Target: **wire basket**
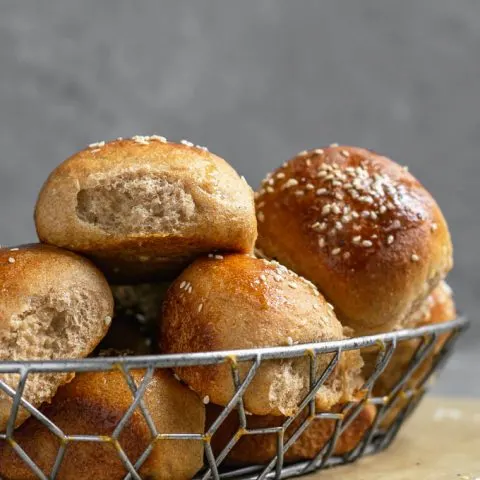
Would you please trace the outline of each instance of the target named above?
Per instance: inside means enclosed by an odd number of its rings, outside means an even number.
[[[13,400],[8,425],[5,432],[0,432],[0,443],[7,443],[39,479],[57,479],[68,447],[75,442],[105,442],[112,443],[125,470],[125,479],[141,479],[139,472],[157,442],[167,442],[172,439],[204,443],[204,467],[195,478],[202,479],[272,479],[289,478],[333,466],[352,462],[364,455],[381,451],[392,442],[404,421],[418,404],[428,387],[428,380],[441,366],[451,352],[458,335],[468,324],[464,317],[452,321],[408,330],[338,341],[270,348],[218,352],[134,357],[95,358],[67,361],[34,361],[0,362],[0,374],[17,373],[19,380],[15,390],[0,379],[0,390]],[[93,372],[120,370],[132,394],[132,402],[110,435],[76,435],[72,432],[66,433],[22,397],[22,392],[30,374],[47,374],[57,372]],[[170,369],[176,367],[229,363],[236,390],[229,403],[207,427],[205,433],[164,433],[158,430],[142,398],[155,369]],[[265,428],[250,428],[242,397],[262,362],[305,357],[309,358],[310,391],[300,404],[296,417],[285,417],[279,426]],[[334,370],[343,351],[358,350],[369,355],[372,367],[356,401],[349,402],[334,411],[320,412],[315,410],[315,394]],[[43,471],[15,439],[15,418],[21,406],[59,439],[59,449],[50,471]],[[260,465],[227,466],[225,461],[240,439],[251,435],[269,435],[270,440],[275,442],[275,450],[270,459]],[[151,440],[141,455],[131,459],[117,440],[135,410],[143,414],[151,434]],[[309,427],[313,421],[329,422],[328,435],[318,451],[306,460],[288,463],[288,451]],[[376,412],[372,421],[355,446],[346,453],[338,454],[336,448],[339,440],[366,405],[375,405]],[[398,351],[407,341],[411,352],[403,370],[388,392],[375,396],[375,384]],[[221,449],[212,448],[212,439],[230,414],[238,416],[238,427]],[[330,360],[327,368],[318,377],[317,360],[320,355],[329,355]],[[141,368],[146,373],[140,383],[134,381],[131,371]],[[249,365],[248,373],[241,379],[238,367],[243,361]],[[307,411],[303,418],[297,416]]]

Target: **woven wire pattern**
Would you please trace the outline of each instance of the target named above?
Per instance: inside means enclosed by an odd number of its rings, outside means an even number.
[[[125,469],[125,479],[141,479],[139,471],[157,443],[174,439],[204,443],[204,468],[197,474],[196,479],[272,479],[289,478],[336,465],[353,462],[363,455],[384,450],[394,439],[404,421],[415,408],[428,388],[428,381],[432,374],[440,368],[452,351],[455,341],[468,324],[464,317],[449,322],[384,334],[338,341],[280,347],[220,352],[132,357],[95,358],[67,361],[0,361],[0,374],[13,373],[20,377],[15,389],[0,380],[0,390],[12,400],[7,429],[0,433],[0,443],[6,442],[37,477],[44,480],[58,478],[67,447],[75,442],[90,442],[111,443]],[[109,436],[65,434],[56,424],[21,396],[29,374],[61,372],[94,372],[119,370],[132,394],[133,401]],[[163,433],[158,430],[142,397],[156,369],[169,369],[177,367],[221,364],[229,363],[236,393],[203,434],[193,433]],[[280,426],[255,429],[248,428],[248,415],[243,404],[243,396],[263,361],[303,357],[309,357],[310,391],[300,404],[296,416],[286,418]],[[343,404],[339,411],[322,412],[315,409],[315,394],[334,370],[342,352],[350,350],[359,350],[363,353],[366,349],[375,350],[376,357],[373,369],[360,390],[362,394],[360,400]],[[20,405],[59,439],[60,446],[50,471],[44,472],[15,439],[15,421]],[[237,467],[225,466],[224,461],[240,439],[248,435],[276,435],[276,452],[267,464]],[[312,422],[319,420],[334,422],[329,438],[312,458],[291,464],[285,462],[285,454]],[[388,392],[381,396],[373,396],[374,385],[393,357],[400,343],[417,339],[418,346],[412,351],[407,368]],[[141,411],[151,435],[150,443],[138,458],[129,458],[119,441],[120,435],[135,411]],[[367,404],[375,405],[376,413],[372,423],[352,450],[342,455],[335,455],[335,448],[340,438]],[[212,449],[212,438],[231,413],[238,416],[238,429],[219,452]],[[285,433],[301,412],[307,410],[307,416],[287,439]],[[318,375],[317,364],[319,356],[330,354],[331,359],[326,369]],[[424,373],[414,382],[409,381],[427,359],[432,359]],[[140,369],[144,371],[143,379],[136,383],[130,371]],[[243,361],[249,365],[248,373],[241,379],[238,367]],[[399,413],[385,428],[384,420],[396,407]]]

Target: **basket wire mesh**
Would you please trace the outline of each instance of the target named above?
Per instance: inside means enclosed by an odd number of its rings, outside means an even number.
[[[51,361],[0,361],[0,374],[18,374],[16,389],[0,379],[0,392],[12,399],[9,419],[5,431],[0,433],[0,444],[6,442],[37,477],[44,480],[58,478],[68,446],[76,442],[111,443],[125,469],[125,479],[141,479],[139,471],[157,443],[172,440],[202,442],[204,447],[204,467],[195,478],[204,480],[236,478],[247,479],[276,479],[293,477],[336,465],[350,463],[363,455],[378,452],[386,448],[394,439],[404,421],[416,407],[427,389],[430,376],[440,368],[452,351],[455,341],[468,324],[464,317],[452,321],[408,330],[338,341],[278,347],[221,352],[131,357],[91,358],[79,360]],[[42,412],[42,408],[36,408],[22,397],[28,377],[33,374],[112,371],[119,370],[132,394],[132,402],[110,435],[84,435],[66,434]],[[171,369],[177,367],[229,363],[236,392],[204,433],[167,433],[159,431],[144,401],[144,395],[156,369]],[[295,416],[287,417],[280,426],[250,429],[242,397],[264,361],[298,358],[308,356],[310,390],[301,403]],[[359,400],[346,403],[337,411],[317,411],[315,404],[315,395],[336,367],[342,351],[376,349],[376,358],[373,370],[362,386]],[[44,472],[15,439],[15,422],[20,406],[25,409],[59,439],[60,445],[50,471]],[[261,465],[225,466],[224,461],[240,439],[249,435],[276,435],[276,452],[269,462]],[[320,420],[334,421],[334,425],[328,439],[310,459],[290,464],[285,461],[285,454],[313,422]],[[392,359],[399,343],[417,339],[418,345],[413,351],[407,367],[399,379],[386,395],[374,396],[373,389],[375,383]],[[143,415],[151,436],[149,444],[138,458],[130,458],[119,441],[119,437],[136,410]],[[369,403],[377,408],[374,420],[353,449],[342,455],[335,454],[335,448],[341,436]],[[212,438],[231,413],[238,416],[238,429],[219,452],[212,447]],[[307,410],[307,416],[287,439],[286,432],[301,412]],[[330,355],[331,359],[323,372],[318,377],[317,364],[320,355]],[[432,360],[427,369],[414,383],[410,380],[427,358]],[[139,369],[144,371],[143,379],[136,383],[130,372]],[[249,365],[248,373],[241,378],[238,366],[244,362]],[[384,421],[395,408],[399,411],[386,427]]]

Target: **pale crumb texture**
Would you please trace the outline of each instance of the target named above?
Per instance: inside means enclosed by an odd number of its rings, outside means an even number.
[[[80,190],[77,195],[77,214],[79,219],[108,231],[119,233],[126,233],[134,230],[142,233],[163,231],[172,233],[186,226],[195,214],[195,204],[190,194],[185,191],[179,182],[171,182],[164,178],[147,175],[140,176],[128,172],[106,180],[99,180],[97,186]]]

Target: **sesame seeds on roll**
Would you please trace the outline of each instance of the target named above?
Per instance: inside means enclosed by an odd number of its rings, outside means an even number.
[[[255,197],[259,235],[257,245],[269,258],[274,258],[315,283],[319,289],[335,306],[340,320],[355,330],[357,334],[385,331],[407,319],[452,267],[452,248],[447,225],[438,205],[422,185],[404,168],[387,158],[364,149],[334,144],[329,147],[302,152],[266,177]]]

